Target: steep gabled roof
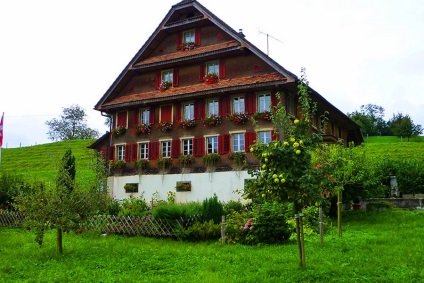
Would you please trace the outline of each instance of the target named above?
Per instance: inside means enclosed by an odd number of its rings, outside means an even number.
[[[297,77],[277,63],[268,56],[245,39],[244,35],[236,31],[195,0],[185,0],[173,6],[159,25],[149,38],[124,69],[95,106],[95,109],[101,110],[103,105],[121,83],[125,83],[125,79],[129,74],[129,72],[135,69],[141,69],[152,64],[162,62],[174,62],[171,60],[186,59],[182,56],[194,56],[207,53],[210,47],[206,46],[194,52],[190,52],[190,55],[184,54],[180,54],[183,52],[178,52],[161,56],[149,57],[152,51],[162,39],[168,35],[168,30],[174,30],[180,27],[185,29],[190,26],[194,27],[203,21],[210,21],[229,35],[234,41],[224,48],[230,49],[242,47],[247,49],[265,62],[283,77],[283,82],[293,82],[297,81]],[[214,53],[220,46],[213,46]],[[190,15],[188,18],[186,15]]]

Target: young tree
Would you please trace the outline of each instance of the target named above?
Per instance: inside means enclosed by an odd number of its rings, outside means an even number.
[[[411,137],[417,136],[421,134],[423,131],[421,125],[415,125],[412,120],[408,114],[404,115],[402,113],[398,113],[396,116],[394,113],[392,118],[389,122],[389,126],[393,134],[399,137],[407,137],[408,141],[409,141]]]
[[[48,135],[49,139],[54,140],[63,140],[86,139],[90,139],[99,137],[99,132],[88,127],[86,121],[86,114],[83,108],[78,105],[73,105],[67,108],[63,108],[63,112],[59,119],[55,118],[49,121],[46,121],[46,126],[47,124],[49,128]]]
[[[102,192],[99,188],[101,184],[100,182],[105,171],[104,166],[100,168],[97,177],[92,186],[88,189],[81,188],[75,185],[72,179],[73,171],[72,166],[68,167],[68,160],[74,160],[73,155],[70,159],[68,150],[63,159],[59,172],[58,181],[55,187],[49,184],[35,183],[32,185],[23,185],[18,196],[15,198],[15,207],[25,214],[25,221],[24,225],[29,229],[35,230],[36,234],[35,241],[41,246],[43,242],[45,230],[56,229],[57,235],[57,250],[61,255],[63,252],[63,244],[62,242],[63,232],[75,231],[77,233],[82,233],[82,225],[87,217],[99,211],[105,211],[110,199],[106,192]],[[101,164],[101,160],[96,160],[95,165]]]
[[[312,153],[322,142],[321,136],[310,132],[311,126],[311,120],[316,111],[316,104],[311,102],[308,92],[308,82],[302,69],[302,76],[298,86],[298,98],[301,108],[301,118],[293,120],[288,114],[280,102],[272,115],[272,120],[278,132],[284,132],[283,139],[266,144],[256,143],[249,149],[258,160],[260,160],[261,168],[248,171],[254,179],[244,189],[245,196],[257,202],[274,201],[281,203],[292,202],[296,221],[297,238],[301,267],[305,267],[305,259],[301,211],[306,206],[322,202],[324,198],[320,184],[323,178],[320,171],[312,165]]]

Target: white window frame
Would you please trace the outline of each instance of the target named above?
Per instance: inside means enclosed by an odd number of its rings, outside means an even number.
[[[140,122],[143,124],[149,124],[150,122],[150,109],[148,108],[142,108],[144,109],[140,109]]]
[[[185,155],[192,155],[193,153],[193,138],[183,138],[182,140],[181,138],[182,154]]]
[[[244,132],[233,132],[232,134],[231,132],[232,146],[232,151],[235,152],[245,152],[245,137]]]
[[[232,100],[232,113],[245,113],[245,97],[243,96],[234,96]]]
[[[182,37],[183,44],[184,43],[194,43],[195,41],[195,31],[193,28],[192,30],[188,30],[183,32]]]
[[[149,146],[148,142],[142,142],[138,144],[139,153],[138,151],[139,160],[140,159],[148,159],[149,155]]]
[[[219,75],[219,60],[215,61],[206,62],[205,67],[205,74],[207,75],[215,73],[218,77]]]
[[[270,111],[271,107],[271,94],[269,93],[261,93],[257,95],[258,106],[257,111],[257,112],[261,112]]]
[[[160,140],[160,154],[162,158],[170,158],[171,156],[171,147],[172,141],[170,140]]]
[[[162,82],[165,81],[173,83],[173,69],[169,69],[167,70],[163,70],[161,73],[161,80]]]
[[[211,99],[207,101],[207,117],[208,117],[212,115],[219,115],[219,100],[217,99]]]
[[[185,120],[193,120],[194,118],[194,103],[192,102],[187,103],[183,104],[183,116]]]
[[[126,148],[125,144],[118,144],[120,145],[116,145],[116,159],[120,161],[125,161],[125,152],[126,154],[125,150]]]
[[[272,134],[271,130],[266,130],[262,131],[258,131],[258,138],[262,143],[267,144],[272,141]],[[265,134],[266,134],[266,136],[262,136]]]
[[[206,144],[207,154],[216,153],[218,153],[219,142],[218,141],[218,136],[207,136],[206,139]]]

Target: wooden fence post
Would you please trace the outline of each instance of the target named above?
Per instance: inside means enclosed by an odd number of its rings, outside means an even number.
[[[226,240],[225,233],[225,222],[226,220],[225,215],[222,215],[221,230],[221,239],[223,244],[225,244]]]

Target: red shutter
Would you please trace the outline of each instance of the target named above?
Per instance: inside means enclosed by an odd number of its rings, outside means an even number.
[[[131,151],[131,146],[130,144],[126,144],[125,147],[125,161],[128,162],[130,161],[131,154],[130,149]]]
[[[114,146],[110,146],[109,151],[109,160],[115,160],[115,148]]]
[[[245,135],[245,152],[250,152],[250,146],[253,145],[256,139],[256,132],[246,132]]]
[[[157,73],[156,74],[155,85],[156,89],[159,89],[161,81],[161,73],[159,72]]]
[[[226,76],[226,63],[225,59],[221,59],[219,63],[219,77],[221,78],[225,78]]]
[[[127,112],[125,111],[121,112],[118,112],[117,115],[117,127],[122,127],[120,126],[126,127],[127,125]]]
[[[173,85],[174,87],[178,86],[179,82],[179,70],[178,68],[174,68],[173,71]]]
[[[160,121],[162,122],[166,121],[168,122],[172,122],[172,105],[164,105],[166,106],[161,106],[161,114]]]
[[[155,109],[154,107],[150,107],[149,118],[149,122],[152,124],[156,123],[155,122]]]
[[[194,119],[203,119],[205,116],[205,103],[204,99],[199,99],[194,102]]]
[[[272,108],[276,107],[278,104],[278,100],[274,91],[272,94],[271,92],[271,104]]]
[[[278,132],[277,134],[273,129],[271,132],[271,140],[278,140],[279,138]]]
[[[131,161],[136,161],[138,159],[137,156],[138,158],[137,153],[138,145],[137,143],[133,143],[132,145],[131,152]]]
[[[149,145],[149,160],[154,160],[158,158],[159,156],[159,142],[157,141],[153,142],[150,142]]]
[[[220,155],[224,154],[229,153],[230,149],[230,134],[223,134],[218,136],[218,152]]]
[[[179,157],[181,153],[180,146],[181,143],[179,139],[173,139],[171,145],[171,157],[173,158],[177,158]]]
[[[251,113],[256,113],[256,95],[253,93],[248,93],[245,98],[245,107],[246,113],[248,113],[253,114]]]
[[[175,106],[174,121],[178,123],[179,122],[180,122],[182,118],[181,117],[182,112],[181,108],[181,104],[179,103],[178,102]]]
[[[140,118],[140,114],[139,109],[135,109],[133,113],[133,125],[137,125],[140,123],[139,116]]]
[[[204,80],[205,72],[205,68],[206,68],[204,63],[202,63],[201,65],[200,63],[199,76],[199,81],[203,81]]]
[[[182,46],[182,33],[178,33],[177,35],[176,48],[178,50],[180,50]]]
[[[201,34],[200,30],[201,32],[200,28],[196,28],[195,31],[195,45],[197,46],[201,45]]]
[[[226,116],[230,114],[230,98],[228,97],[220,97],[219,100],[219,115],[222,116]]]
[[[205,138],[203,137],[195,137],[193,140],[193,155],[197,157],[203,156],[205,153]]]

